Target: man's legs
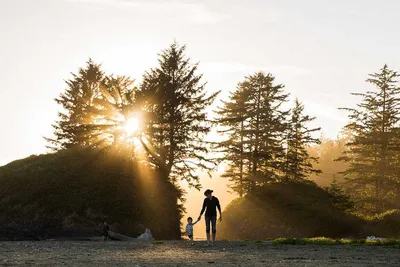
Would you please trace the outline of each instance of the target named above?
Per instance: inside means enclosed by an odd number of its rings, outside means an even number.
[[[207,217],[206,215],[205,220],[206,224],[206,228],[207,244],[211,243],[210,242],[210,229],[211,217]]]
[[[216,237],[216,216],[214,216],[211,218],[212,228],[212,242],[214,242]]]

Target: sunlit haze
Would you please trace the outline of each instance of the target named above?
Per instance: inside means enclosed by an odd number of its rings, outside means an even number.
[[[130,117],[126,122],[124,126],[124,129],[128,135],[132,135],[136,133],[139,129],[140,121],[138,117]]]
[[[284,84],[292,99],[297,97],[303,102],[308,113],[317,117],[314,126],[321,126],[324,136],[335,137],[346,122],[346,114],[336,109],[345,106],[353,106],[357,98],[350,96],[350,92],[362,92],[371,88],[365,81],[368,73],[378,71],[386,62],[391,68],[400,69],[400,37],[398,33],[400,0],[373,1],[369,0],[262,0],[234,1],[210,0],[199,1],[183,0],[172,1],[162,0],[0,0],[0,74],[1,78],[0,99],[0,117],[4,129],[0,134],[0,165],[31,155],[46,152],[44,137],[52,137],[52,124],[57,118],[58,106],[54,100],[66,88],[65,81],[91,58],[97,63],[101,63],[106,72],[130,76],[139,83],[144,72],[157,65],[157,54],[174,41],[187,45],[187,54],[195,62],[199,62],[199,67],[209,92],[222,91],[220,98],[226,97],[245,76],[260,70],[274,74],[278,82]],[[205,173],[201,180],[203,188],[212,187],[224,207],[234,196],[227,193],[226,182],[216,173],[211,180]],[[197,217],[201,207],[202,191],[188,188],[187,207],[192,217]],[[127,120],[124,127],[128,134],[134,134],[140,125],[140,118],[132,117]],[[198,230],[199,235],[203,236],[204,231]]]

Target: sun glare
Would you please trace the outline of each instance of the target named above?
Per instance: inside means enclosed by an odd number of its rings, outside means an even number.
[[[135,134],[139,130],[140,124],[140,122],[138,118],[136,117],[130,117],[126,122],[124,126],[124,131],[125,129],[126,134],[130,136]]]

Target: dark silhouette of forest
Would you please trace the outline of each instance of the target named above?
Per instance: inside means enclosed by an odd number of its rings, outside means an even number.
[[[377,72],[368,76],[366,89],[374,86],[373,90],[355,94],[361,99],[355,108],[342,108],[348,115],[348,123],[336,140],[320,138],[320,128],[309,127],[314,118],[306,113],[300,98],[288,107],[289,97],[283,84],[278,84],[271,73],[258,72],[244,77],[212,115],[208,110],[220,92],[210,94],[207,90],[205,77],[198,73],[197,67],[185,53],[186,49],[175,42],[159,54],[158,65],[146,72],[138,85],[129,77],[105,73],[100,65],[90,60],[66,82],[66,90],[55,100],[60,106],[59,119],[53,124],[54,136],[47,139],[51,153],[16,161],[0,168],[0,226],[2,239],[38,239],[52,237],[88,236],[97,233],[99,222],[108,221],[115,231],[133,236],[140,234],[147,226],[158,239],[177,239],[181,236],[180,223],[184,210],[185,193],[179,185],[179,181],[185,180],[193,187],[200,189],[198,171],[212,172],[223,161],[227,167],[222,177],[229,180],[231,189],[240,196],[224,210],[224,220],[220,227],[221,237],[232,239],[259,239],[288,236],[327,236],[331,237],[376,235],[395,237],[400,236],[400,93],[399,74],[386,65]],[[209,141],[205,138],[212,128],[218,128],[219,137]]]

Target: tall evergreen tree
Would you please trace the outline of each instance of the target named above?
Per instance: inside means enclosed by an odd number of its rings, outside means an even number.
[[[223,107],[219,108],[216,112],[218,116],[217,121],[222,129],[217,132],[227,135],[227,139],[219,142],[217,146],[223,154],[223,161],[227,161],[227,167],[222,177],[228,178],[231,184],[228,186],[241,197],[249,190],[250,183],[249,172],[245,170],[249,163],[248,156],[248,138],[246,134],[248,114],[247,113],[248,105],[247,107],[248,92],[243,90],[239,87],[230,97],[228,101],[223,101]]]
[[[59,112],[59,120],[53,125],[55,138],[53,139],[48,138],[50,145],[49,147],[56,150],[61,149],[75,147],[85,147],[94,144],[90,137],[90,126],[91,124],[89,111],[93,103],[93,102],[100,92],[100,86],[104,78],[104,73],[101,69],[99,64],[95,64],[90,58],[85,68],[80,68],[78,74],[72,74],[73,78],[67,81],[66,80],[67,88],[55,101],[62,106],[63,111]]]
[[[105,77],[104,76],[100,89],[100,94],[95,100],[90,113],[92,124],[92,130],[96,131],[98,139],[110,144],[118,144],[122,142],[123,146],[132,145],[131,142],[126,142],[133,137],[128,136],[124,126],[135,113],[139,113],[139,108],[136,102],[136,94],[137,88],[133,85],[134,81],[128,77],[124,76],[115,76],[110,75]]]
[[[217,112],[219,116],[217,121],[222,128],[221,132],[227,136],[227,139],[219,143],[218,146],[224,154],[224,159],[229,164],[223,176],[229,178],[233,190],[242,195],[252,190],[255,186],[280,179],[284,170],[284,151],[283,146],[284,138],[283,134],[286,130],[287,125],[286,118],[289,112],[282,109],[281,105],[287,101],[288,95],[283,92],[283,85],[274,85],[274,77],[270,74],[265,74],[260,72],[245,78],[243,82],[239,83],[236,90],[231,96],[229,100]]]
[[[283,133],[287,130],[287,116],[290,112],[282,109],[282,104],[288,101],[289,94],[283,92],[284,85],[280,84],[274,84],[275,77],[270,74],[266,74],[262,72],[259,72],[246,78],[244,82],[239,85],[243,90],[248,91],[248,105],[249,107],[247,111],[249,119],[247,133],[249,136],[251,173],[253,180],[253,187],[258,183],[262,184],[266,182],[278,180],[282,177],[284,166],[284,147],[283,149],[284,137]]]
[[[150,153],[150,159],[157,170],[161,172],[167,178],[174,182],[178,179],[185,179],[193,186],[199,187],[198,168],[211,169],[213,162],[206,157],[208,150],[204,140],[205,135],[210,131],[210,126],[207,121],[207,108],[214,100],[218,93],[206,96],[205,84],[201,83],[202,75],[197,73],[198,64],[190,64],[190,59],[185,56],[185,46],[180,46],[174,42],[170,47],[164,50],[159,56],[159,66],[146,73],[143,78],[143,82],[140,88],[140,97],[143,109],[150,114],[148,119],[147,128],[144,133],[148,144],[147,148]]]
[[[67,89],[55,101],[62,106],[63,110],[59,115],[60,119],[53,125],[54,129],[55,138],[46,138],[50,144],[49,147],[55,150],[66,149],[76,147],[102,147],[106,145],[116,144],[120,137],[126,138],[123,127],[122,127],[132,112],[135,108],[135,95],[136,89],[133,85],[133,80],[127,77],[121,76],[108,76],[101,70],[101,66],[89,60],[84,68],[79,69],[78,74],[72,74],[73,78],[67,81]]]
[[[344,127],[354,134],[353,138],[348,144],[349,150],[341,159],[350,162],[350,167],[343,173],[349,181],[350,190],[358,197],[358,202],[366,211],[378,213],[395,206],[394,199],[398,193],[394,189],[399,183],[400,166],[396,160],[399,154],[399,134],[398,130],[400,119],[400,91],[398,81],[399,75],[396,71],[390,70],[386,64],[378,73],[371,74],[367,82],[375,86],[377,90],[364,93],[352,93],[363,98],[355,109],[345,108],[349,113],[350,122]]]
[[[320,140],[312,136],[313,133],[320,130],[320,128],[308,128],[307,124],[315,119],[315,117],[311,117],[307,115],[304,115],[304,106],[296,98],[295,102],[295,106],[292,110],[289,125],[287,140],[286,165],[286,178],[293,180],[301,180],[307,178],[310,174],[315,173],[317,174],[321,172],[313,167],[313,163],[317,163],[318,158],[310,156],[307,150],[307,147],[314,144],[320,144]]]

